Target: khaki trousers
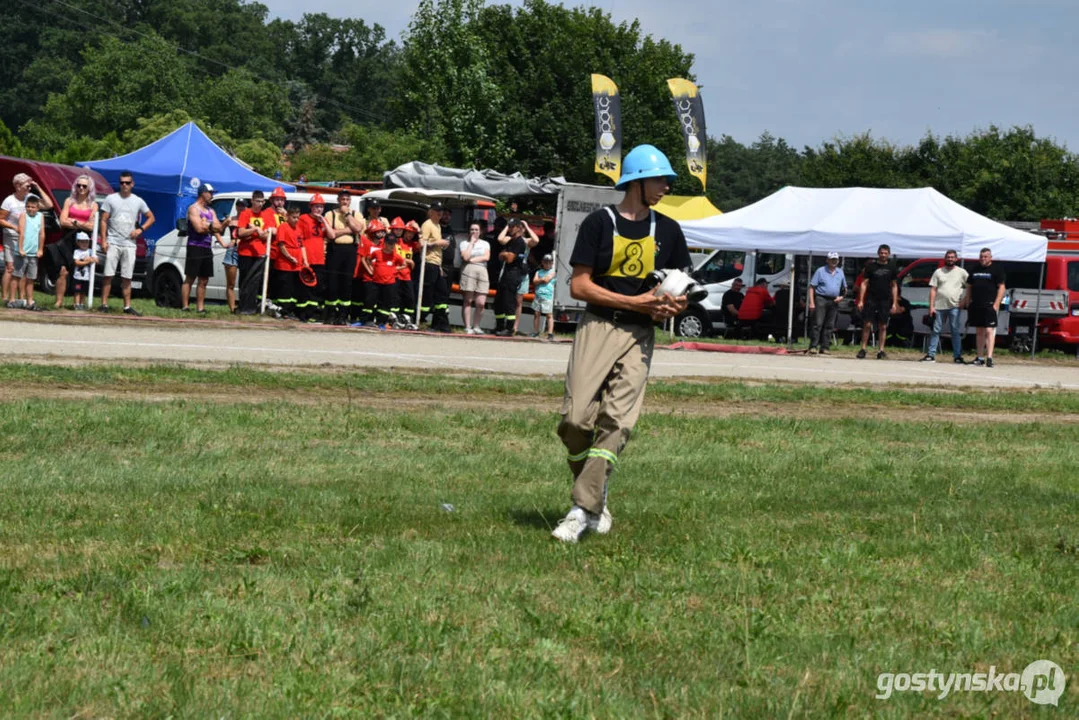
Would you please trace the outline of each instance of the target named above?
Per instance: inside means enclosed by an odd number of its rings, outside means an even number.
[[[575,479],[571,496],[573,503],[592,513],[600,514],[605,506],[609,478],[640,414],[654,347],[654,326],[619,325],[585,312],[575,335],[565,381],[565,393],[558,433],[569,453],[568,463]]]

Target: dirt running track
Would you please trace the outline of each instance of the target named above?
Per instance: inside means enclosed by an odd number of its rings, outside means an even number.
[[[216,365],[245,364],[273,366],[398,367],[500,374],[561,375],[565,370],[570,347],[569,342],[545,343],[528,340],[510,340],[278,325],[261,327],[219,322],[142,320],[126,321],[112,318],[74,317],[65,315],[39,322],[0,320],[0,353],[6,360],[59,361],[74,358],[117,361],[191,363]],[[656,350],[651,375],[659,377],[713,377],[804,382],[819,384],[965,386],[1012,388],[1057,388],[1079,391],[1079,366],[1066,363],[1010,363],[1004,352],[994,370],[940,362],[931,365],[910,360],[856,360],[851,356],[815,357]]]

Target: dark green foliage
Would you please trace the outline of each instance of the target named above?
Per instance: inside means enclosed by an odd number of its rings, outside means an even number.
[[[589,75],[597,72],[611,77],[622,91],[624,149],[648,141],[666,151],[677,169],[684,170],[683,146],[665,80],[694,77],[693,55],[666,40],[650,36],[638,21],[617,23],[604,10],[529,0],[518,6],[473,0],[422,0],[401,45],[388,38],[382,26],[310,12],[297,21],[269,19],[266,6],[243,0],[127,0],[106,4],[83,0],[44,0],[39,4],[15,3],[9,11],[9,27],[19,28],[0,44],[0,152],[65,162],[129,153],[192,118],[217,141],[265,174],[280,169],[285,149],[292,164],[286,178],[378,180],[383,172],[410,159],[523,173],[530,176],[565,175],[570,181],[608,184],[593,172],[593,125]],[[707,195],[726,212],[754,202],[787,185],[897,187],[933,186],[973,210],[999,219],[1028,220],[1072,215],[1079,204],[1079,157],[1028,127],[979,129],[964,137],[927,134],[914,146],[899,146],[866,133],[830,139],[799,151],[767,132],[747,146],[722,133],[724,117],[711,117]],[[682,194],[700,193],[698,182],[683,170],[672,191]],[[343,154],[330,144],[352,145]]]

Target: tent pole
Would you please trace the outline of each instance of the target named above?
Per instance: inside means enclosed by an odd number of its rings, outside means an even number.
[[[94,215],[91,237],[91,255],[96,261],[98,249],[98,239],[100,223],[100,213],[96,212]],[[87,308],[92,310],[94,306],[94,301],[96,264],[90,267],[90,273],[87,302]]]
[[[262,298],[260,311],[260,315],[265,315],[268,303],[268,283],[270,272],[270,254],[271,245],[275,238],[276,232],[272,232],[269,239],[267,241],[262,283]]]
[[[810,315],[808,307],[809,303],[809,286],[812,276],[812,264],[813,254],[811,250],[808,256],[807,263],[807,285],[805,299],[806,312],[804,314],[804,326],[803,333],[807,338],[810,330]]]
[[[418,328],[420,324],[425,275],[427,246],[426,241],[423,241],[421,247],[421,265],[419,277],[419,282],[416,295],[417,299],[415,311],[415,319],[414,323]]]
[[[796,280],[795,254],[791,253],[791,259],[789,298],[788,316],[787,339],[788,351],[793,347],[793,312],[795,304],[795,296],[794,291],[796,288],[795,278]]]
[[[1043,261],[1040,272],[1038,287],[1038,300],[1035,307],[1035,315],[1034,326],[1032,330],[1031,351],[1031,359],[1034,359],[1037,347],[1038,331],[1039,327],[1041,294],[1044,284],[1044,280],[1046,261]]]

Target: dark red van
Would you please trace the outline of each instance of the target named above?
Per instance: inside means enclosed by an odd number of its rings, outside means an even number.
[[[95,171],[72,166],[5,156],[0,156],[0,200],[12,192],[11,180],[16,174],[25,173],[37,182],[54,206],[54,210],[45,212],[46,245],[57,241],[65,235],[59,224],[60,213],[66,199],[70,196],[74,182],[81,175],[89,175],[94,181],[97,202],[102,202],[107,195],[112,193],[113,189],[105,178]],[[51,266],[50,253],[43,255],[39,280],[42,290],[53,292],[57,269]],[[144,242],[140,237],[139,257],[145,257]]]

